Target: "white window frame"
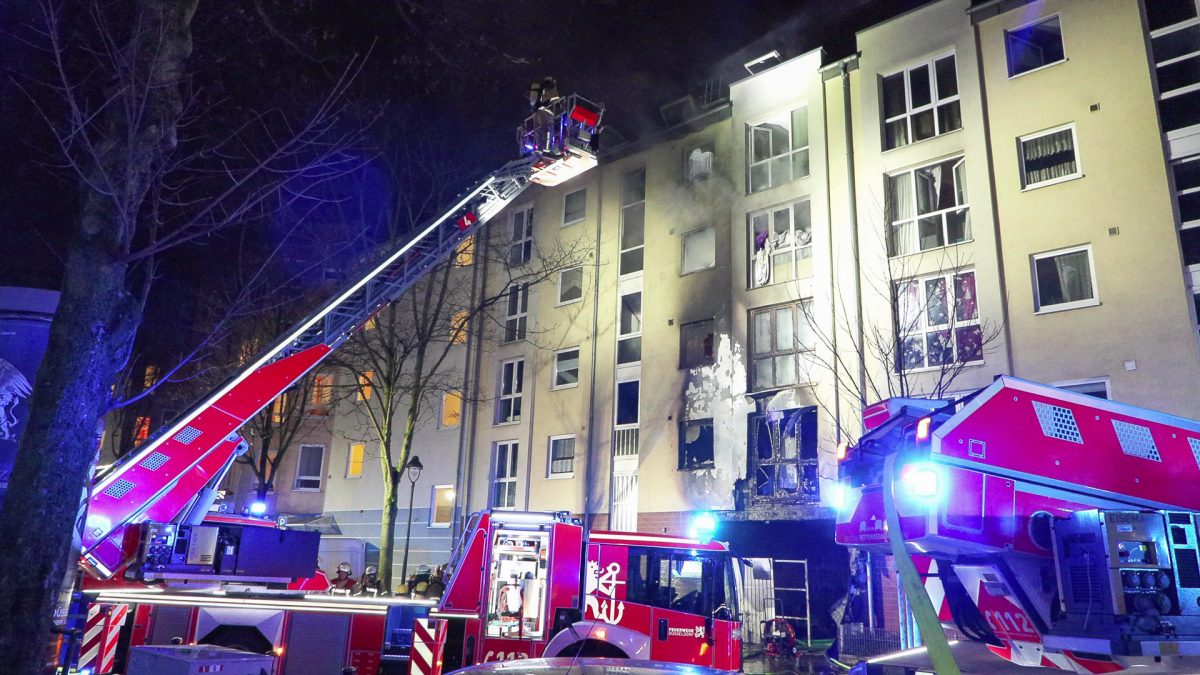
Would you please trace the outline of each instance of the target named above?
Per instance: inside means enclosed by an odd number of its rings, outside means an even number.
[[[356,480],[362,478],[366,461],[365,448],[366,443],[358,442],[351,442],[347,448],[347,457],[345,478],[349,480]],[[356,475],[351,472],[352,459],[355,446],[361,447],[363,451],[362,459],[360,463],[359,471]]]
[[[447,529],[452,526],[454,519],[454,513],[455,507],[453,497],[451,501],[451,512],[450,519],[445,522],[440,522],[436,521],[437,501],[439,490],[449,489],[454,496],[455,486],[451,484],[431,485],[430,502],[430,507],[428,523],[428,527],[432,529]]]
[[[620,199],[624,199],[625,181],[631,176],[639,172],[643,174],[642,181],[642,200],[625,203],[621,203],[621,224],[618,234],[618,256],[617,261],[619,277],[629,277],[644,274],[645,262],[644,254],[647,224],[646,211],[646,170],[644,166],[623,173],[620,178]],[[640,205],[642,212],[642,243],[628,248],[622,248],[625,228],[626,213]],[[639,249],[643,252],[641,266],[636,270],[624,272],[620,269],[625,254]]]
[[[552,367],[551,390],[558,390],[576,388],[579,382],[579,375],[582,352],[580,346],[576,346],[559,350],[553,352],[552,357]],[[577,364],[576,369],[576,382],[561,385],[557,384],[559,371],[559,354],[575,351]]]
[[[579,266],[559,271],[557,276],[556,293],[556,307],[559,307],[582,302],[583,298],[584,277],[583,266]],[[563,292],[563,275],[574,270],[579,270],[580,278],[580,295],[577,299],[563,300],[562,296]]]
[[[524,369],[524,357],[504,360],[500,362],[494,423],[495,426],[520,423],[524,410],[508,419],[502,419],[501,410],[504,401],[514,401],[510,406],[510,413],[514,410],[517,404],[522,403],[525,376]],[[506,367],[512,364],[510,393],[504,394],[506,376]],[[516,388],[519,381],[521,388]],[[520,371],[520,377],[516,376]]]
[[[576,434],[568,434],[564,435],[553,435],[548,438],[547,451],[547,466],[546,475],[547,479],[555,480],[560,479],[569,479],[574,477],[574,471],[576,452],[578,445],[578,440]],[[572,441],[571,471],[561,472],[554,472],[553,468],[554,462],[554,449],[555,441],[567,440],[568,438]]]
[[[325,444],[301,444],[298,450],[295,473],[293,484],[293,491],[298,492],[320,492],[324,486]],[[302,464],[301,460],[304,452],[304,448],[319,448],[321,455],[321,463],[320,473],[314,476],[310,475],[302,475],[300,472]],[[300,480],[316,480],[319,484],[315,487],[300,487]]]
[[[641,289],[617,295],[617,353],[614,357],[618,360],[617,368],[641,363],[642,349],[643,345],[641,339],[643,334],[644,318],[644,293]],[[639,305],[636,317],[636,328],[627,333],[622,332],[621,320],[625,298],[635,294],[639,296]],[[637,360],[621,363],[619,359],[620,344],[629,340],[637,339],[639,341],[638,356]]]
[[[879,80],[880,92],[879,109],[882,122],[881,148],[885,152],[936,138],[962,129],[962,105],[960,97],[962,88],[957,76],[959,65],[956,51],[948,51],[936,55],[915,64],[881,75]],[[903,78],[905,112],[891,117],[885,117],[883,86],[883,80],[902,73]],[[944,98],[940,97],[937,82],[936,63],[948,57],[953,57],[955,67],[956,93]],[[922,68],[926,69],[930,78],[930,102],[914,109],[912,103],[911,72]],[[913,140],[913,118],[929,110],[933,118],[935,133],[927,139]],[[941,130],[937,108],[955,102],[959,101],[959,127],[947,130]],[[901,120],[905,121],[907,133],[907,143],[887,148],[887,125]]]
[[[1063,24],[1060,13],[1053,13],[1004,30],[1004,46],[1006,62],[1006,71],[1010,80],[1043,70],[1068,61],[1065,36],[1063,34]],[[1059,33],[1063,54],[1062,59],[1044,64],[1040,66],[1014,74],[1012,70],[1012,63],[1010,55],[1009,35],[1014,33],[1057,18],[1059,22]]]
[[[560,227],[569,226],[586,220],[587,214],[587,188],[583,187],[565,194],[563,200],[563,219]],[[582,215],[573,219],[568,219],[567,204],[569,198],[581,192],[583,196],[583,206]]]
[[[626,429],[639,427],[640,423],[640,417],[641,403],[643,398],[641,395],[641,378],[632,378],[615,382],[613,392],[614,392],[613,405],[613,417],[615,429]],[[619,422],[620,409],[619,402],[619,392],[622,384],[636,383],[638,388],[638,405],[636,413],[637,419],[633,422]]]
[[[1072,387],[1079,387],[1089,385],[1103,385],[1105,392],[1106,400],[1112,400],[1112,394],[1111,379],[1106,376],[1102,377],[1088,378],[1064,381],[1052,382],[1052,386],[1066,389],[1075,393],[1086,395],[1088,394],[1070,389]]]
[[[513,284],[510,288],[505,301],[505,312],[502,341],[502,345],[521,341],[526,338],[528,328],[529,300],[530,291],[529,284]],[[510,324],[512,337],[510,340]],[[516,306],[514,311],[514,298]]]
[[[799,260],[812,259],[812,214],[810,197],[801,199],[752,212],[747,214],[749,289],[760,288],[778,283],[811,277],[813,272],[801,277],[798,270]],[[788,210],[789,226],[788,234],[791,242],[788,246],[776,248],[769,253],[768,268],[768,280],[764,283],[757,283],[757,258],[760,252],[756,247],[756,237],[754,229],[755,219],[759,217],[767,217],[768,232],[773,234],[775,214],[784,210]],[[803,203],[809,209],[809,222],[808,243],[802,243],[797,232],[796,208]],[[789,252],[791,276],[785,279],[776,279],[774,273],[775,269],[774,258]]]
[[[761,392],[784,389],[804,385],[807,381],[802,363],[816,348],[816,344],[807,346],[800,343],[800,329],[802,323],[809,323],[812,298],[803,298],[797,301],[755,308],[749,311],[750,351],[748,377],[748,391]],[[793,319],[792,336],[794,349],[781,349],[776,345],[772,344],[768,350],[761,350],[758,341],[756,319],[758,315],[767,314],[771,316],[771,339],[773,344],[777,334],[776,319],[777,311],[790,308]],[[795,370],[792,383],[779,384],[774,365],[775,358],[792,354]],[[757,360],[769,358],[772,362],[772,383],[768,386],[758,386]],[[812,338],[816,340],[816,328],[809,325]],[[802,305],[807,303],[811,306],[807,313]]]
[[[680,344],[680,369],[688,369],[707,366],[715,363],[717,358],[716,329],[716,323],[715,318],[709,317],[687,322],[681,322],[679,326]],[[710,358],[694,363],[689,363],[687,357],[687,332],[689,328],[696,328],[706,324],[713,339],[712,349],[713,353]]]
[[[981,311],[979,299],[979,279],[975,268],[966,268],[907,278],[896,283],[899,288],[916,282],[918,305],[915,309],[919,315],[919,320],[914,327],[898,326],[900,333],[897,340],[898,345],[902,345],[907,337],[920,337],[924,365],[908,368],[901,363],[904,356],[903,346],[897,346],[897,362],[893,367],[897,369],[902,368],[907,373],[929,372],[961,365],[979,365],[985,362],[983,337],[981,333],[980,353],[976,359],[969,361],[960,361],[956,329],[981,325]],[[929,325],[927,297],[925,293],[925,282],[938,279],[944,280],[946,292],[947,323]],[[956,277],[968,275],[974,276],[975,302],[975,318],[961,320],[957,319]],[[947,364],[929,364],[928,334],[950,331],[952,350],[951,362]],[[904,310],[898,306],[895,311],[900,321],[904,321]],[[896,302],[901,303],[901,290],[897,289]]]
[[[711,225],[694,229],[684,233],[681,236],[681,259],[680,276],[685,276],[711,269],[716,268],[716,228]],[[689,270],[684,268],[687,258],[687,247],[689,238],[708,231],[712,231],[713,245],[711,254],[712,262],[706,265]]]
[[[1100,305],[1100,300],[1098,279],[1096,273],[1094,252],[1091,244],[1082,245],[1053,250],[1030,255],[1030,267],[1035,315],[1047,314]],[[1041,306],[1040,292],[1037,281],[1036,264],[1038,260],[1055,257],[1079,251],[1086,251],[1088,255],[1089,269],[1093,297],[1089,299],[1055,304],[1045,307]]]
[[[889,257],[894,258],[915,255],[968,243],[973,241],[974,228],[971,222],[970,195],[969,189],[964,203],[922,214],[918,212],[917,199],[918,181],[916,172],[953,161],[951,173],[956,173],[959,166],[963,166],[965,179],[965,155],[958,155],[945,158],[908,169],[891,173],[885,175],[885,199],[891,199],[890,188],[890,181],[904,174],[910,175],[909,186],[912,202],[912,215],[906,218],[886,222],[889,253]],[[921,249],[920,221],[935,217],[940,219],[943,244],[925,249]],[[968,231],[961,242],[950,242],[947,216],[958,211],[965,211],[966,227]],[[894,240],[897,224],[905,223],[911,232],[912,241],[908,242],[910,250],[902,253]],[[890,212],[885,211],[885,219],[890,218]]]
[[[771,116],[752,124],[747,124],[745,137],[746,147],[746,194],[754,194],[787,184],[811,175],[811,125],[809,105],[807,103],[791,109],[784,113]],[[764,159],[754,161],[754,132],[765,125],[776,125],[786,127],[788,139],[786,151],[773,154]],[[809,144],[799,147],[793,147],[795,134],[793,119],[796,111],[805,110],[805,122],[808,127]],[[775,181],[772,169],[773,164],[786,157],[789,177],[783,180]],[[768,178],[764,187],[756,189],[753,179],[754,168],[766,166]],[[801,154],[807,155],[807,173],[795,176],[794,165],[795,157]]]
[[[510,267],[528,264],[532,260],[533,233],[534,227],[533,218],[534,212],[532,203],[514,210],[510,223],[510,232],[512,236],[509,249],[508,262]],[[517,217],[523,214],[523,232],[515,231],[518,226]],[[514,258],[514,252],[518,253],[518,258]]]
[[[1023,191],[1027,191],[1041,188],[1084,177],[1079,142],[1075,122],[1071,122],[1054,127],[1018,137],[1019,178]],[[1061,132],[1070,129],[1076,166],[1076,172],[1064,176],[1033,183],[1026,183],[1025,155],[1024,151],[1025,143],[1039,138]]]
[[[488,501],[492,509],[501,510],[514,510],[518,508],[517,489],[519,466],[519,440],[508,440],[496,442],[493,449],[492,469]],[[496,488],[500,483],[511,484],[513,505],[499,505],[495,503],[496,497]],[[504,475],[501,475],[500,457],[501,446],[507,449],[508,467],[504,467]]]

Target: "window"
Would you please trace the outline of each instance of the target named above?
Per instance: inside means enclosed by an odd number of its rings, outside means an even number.
[[[509,266],[518,266],[529,262],[532,256],[533,236],[533,210],[532,205],[515,211],[512,217],[512,234],[509,255]]]
[[[561,305],[573,303],[582,299],[583,267],[575,267],[558,272],[558,283],[557,287],[558,295],[558,304]]]
[[[955,158],[888,177],[886,211],[889,224],[889,256],[900,256],[971,240],[971,235],[964,158]]]
[[[1020,151],[1022,188],[1030,188],[1055,183],[1081,176],[1076,150],[1075,128],[1073,124],[1020,138]]]
[[[493,474],[492,507],[500,509],[512,509],[516,507],[516,486],[518,451],[518,442],[514,441],[496,443],[494,470]]]
[[[273,402],[271,407],[272,413],[272,422],[276,424],[281,424],[285,416],[289,411],[290,393],[286,392],[277,397]]]
[[[792,111],[789,117],[771,120],[748,127],[747,133],[748,183],[748,192],[755,193],[809,175],[809,141],[807,108],[803,107]]]
[[[737,615],[736,594],[733,584],[734,577],[723,554],[672,549],[631,547],[629,551],[628,582],[626,589],[626,602],[684,612],[701,617],[714,617],[722,619]]]
[[[1082,380],[1055,384],[1056,387],[1106,400],[1110,399],[1109,382],[1108,378],[1102,378],[1091,380]]]
[[[583,220],[586,216],[586,188],[571,192],[565,195],[564,202],[563,225],[569,225]]]
[[[577,347],[556,352],[554,356],[552,389],[575,387],[578,382],[580,349]]]
[[[521,409],[523,386],[523,359],[515,359],[501,363],[499,394],[497,401],[495,424],[501,424],[515,422],[521,420]]]
[[[365,454],[365,445],[361,443],[354,443],[349,446],[347,458],[346,478],[361,478],[363,473],[363,469]]]
[[[884,119],[884,149],[892,149],[962,128],[956,69],[955,56],[952,54],[882,78],[882,92]]]
[[[1009,76],[1011,77],[1065,60],[1060,21],[1058,15],[1023,27],[1005,32],[1005,38]]]
[[[504,342],[507,343],[526,339],[529,292],[528,284],[516,284],[509,289],[506,308]]]
[[[899,349],[897,368],[903,371],[983,360],[983,338],[978,313],[975,272],[968,271],[907,280],[897,284],[897,309]],[[953,288],[953,306],[949,299]]]
[[[619,272],[622,276],[643,271],[645,208],[645,183],[646,177],[645,168],[622,175],[621,204],[621,222]]]
[[[697,271],[715,267],[715,229],[711,226],[682,234],[682,265],[681,274],[687,274]]]
[[[642,292],[627,293],[620,297],[617,354],[617,364],[625,364],[641,361],[642,306]]]
[[[430,514],[429,526],[436,528],[447,528],[452,524],[454,512],[455,496],[455,490],[453,485],[436,485],[431,488]]]
[[[357,375],[356,401],[363,401],[370,400],[373,392],[373,384],[374,371],[367,371]]]
[[[333,396],[333,379],[331,375],[318,375],[314,377],[309,399],[309,407],[307,411],[307,415],[324,416],[329,414]]]
[[[137,416],[134,423],[133,434],[133,444],[135,447],[147,440],[150,432],[151,424],[151,418],[148,416]]]
[[[443,392],[441,403],[439,426],[444,429],[458,427],[460,423],[463,403],[463,395],[461,391],[453,390]]]
[[[809,200],[805,200],[749,214],[749,233],[752,253],[749,268],[751,272],[751,288],[811,276],[812,240],[812,230]]]
[[[684,178],[687,183],[700,183],[709,179],[713,173],[714,159],[714,143],[708,142],[691,148],[685,151],[684,162]]]
[[[681,324],[680,329],[681,344],[680,349],[681,368],[690,368],[712,364],[714,360],[714,319],[706,319],[689,323]]]
[[[639,421],[639,407],[640,381],[634,379],[633,381],[621,382],[617,384],[616,409],[616,425],[636,425]]]
[[[565,477],[573,474],[573,467],[576,439],[574,435],[552,436],[549,440],[549,453],[548,476],[553,477]]]
[[[452,315],[450,323],[450,344],[465,344],[468,336],[467,329],[469,318],[469,310],[461,310]]]
[[[323,464],[324,446],[318,445],[302,444],[299,449],[299,455],[297,461],[297,470],[294,485],[294,491],[316,491],[321,489]]]
[[[454,265],[458,267],[465,267],[473,264],[474,254],[474,235],[469,235],[456,246],[454,257]]]
[[[817,448],[817,411],[815,407],[779,410],[750,414],[748,444],[750,469],[752,477],[749,496],[751,505],[778,503],[818,503],[820,499],[818,472],[819,463]]]
[[[158,366],[153,364],[145,366],[143,381],[143,390],[149,389],[155,385],[158,381],[160,373],[160,370]]]
[[[679,460],[678,469],[685,470],[714,468],[713,419],[682,421],[679,426],[680,433],[679,442]]]
[[[1056,311],[1100,304],[1093,282],[1095,275],[1090,245],[1033,255],[1035,302],[1035,311]]]
[[[800,353],[816,349],[816,336],[809,323],[811,312],[811,300],[806,300],[801,303],[771,307],[752,312],[753,348],[751,380],[753,390],[764,390],[795,385],[799,382]]]

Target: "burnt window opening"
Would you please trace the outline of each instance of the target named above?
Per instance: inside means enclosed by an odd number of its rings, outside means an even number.
[[[715,467],[713,426],[713,419],[705,419],[684,421],[679,424],[680,433],[679,444],[679,460],[678,469],[683,470],[691,470]]]
[[[817,429],[817,410],[815,406],[753,413],[748,416],[749,450],[750,504],[780,503],[815,504],[820,502],[818,474]]]

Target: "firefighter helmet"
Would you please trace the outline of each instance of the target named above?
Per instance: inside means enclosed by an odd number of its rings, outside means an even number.
[[[343,562],[338,565],[336,572],[340,573],[344,572],[348,574],[351,573],[351,565],[347,562]]]
[[[377,570],[376,566],[371,565],[366,567],[365,571],[365,575],[369,576],[377,574]]]

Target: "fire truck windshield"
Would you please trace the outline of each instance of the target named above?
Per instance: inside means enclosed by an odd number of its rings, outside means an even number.
[[[629,552],[629,569],[627,601],[718,619],[731,619],[737,616],[736,593],[734,589],[732,564],[729,555],[722,552],[685,550],[662,548],[631,548]]]

